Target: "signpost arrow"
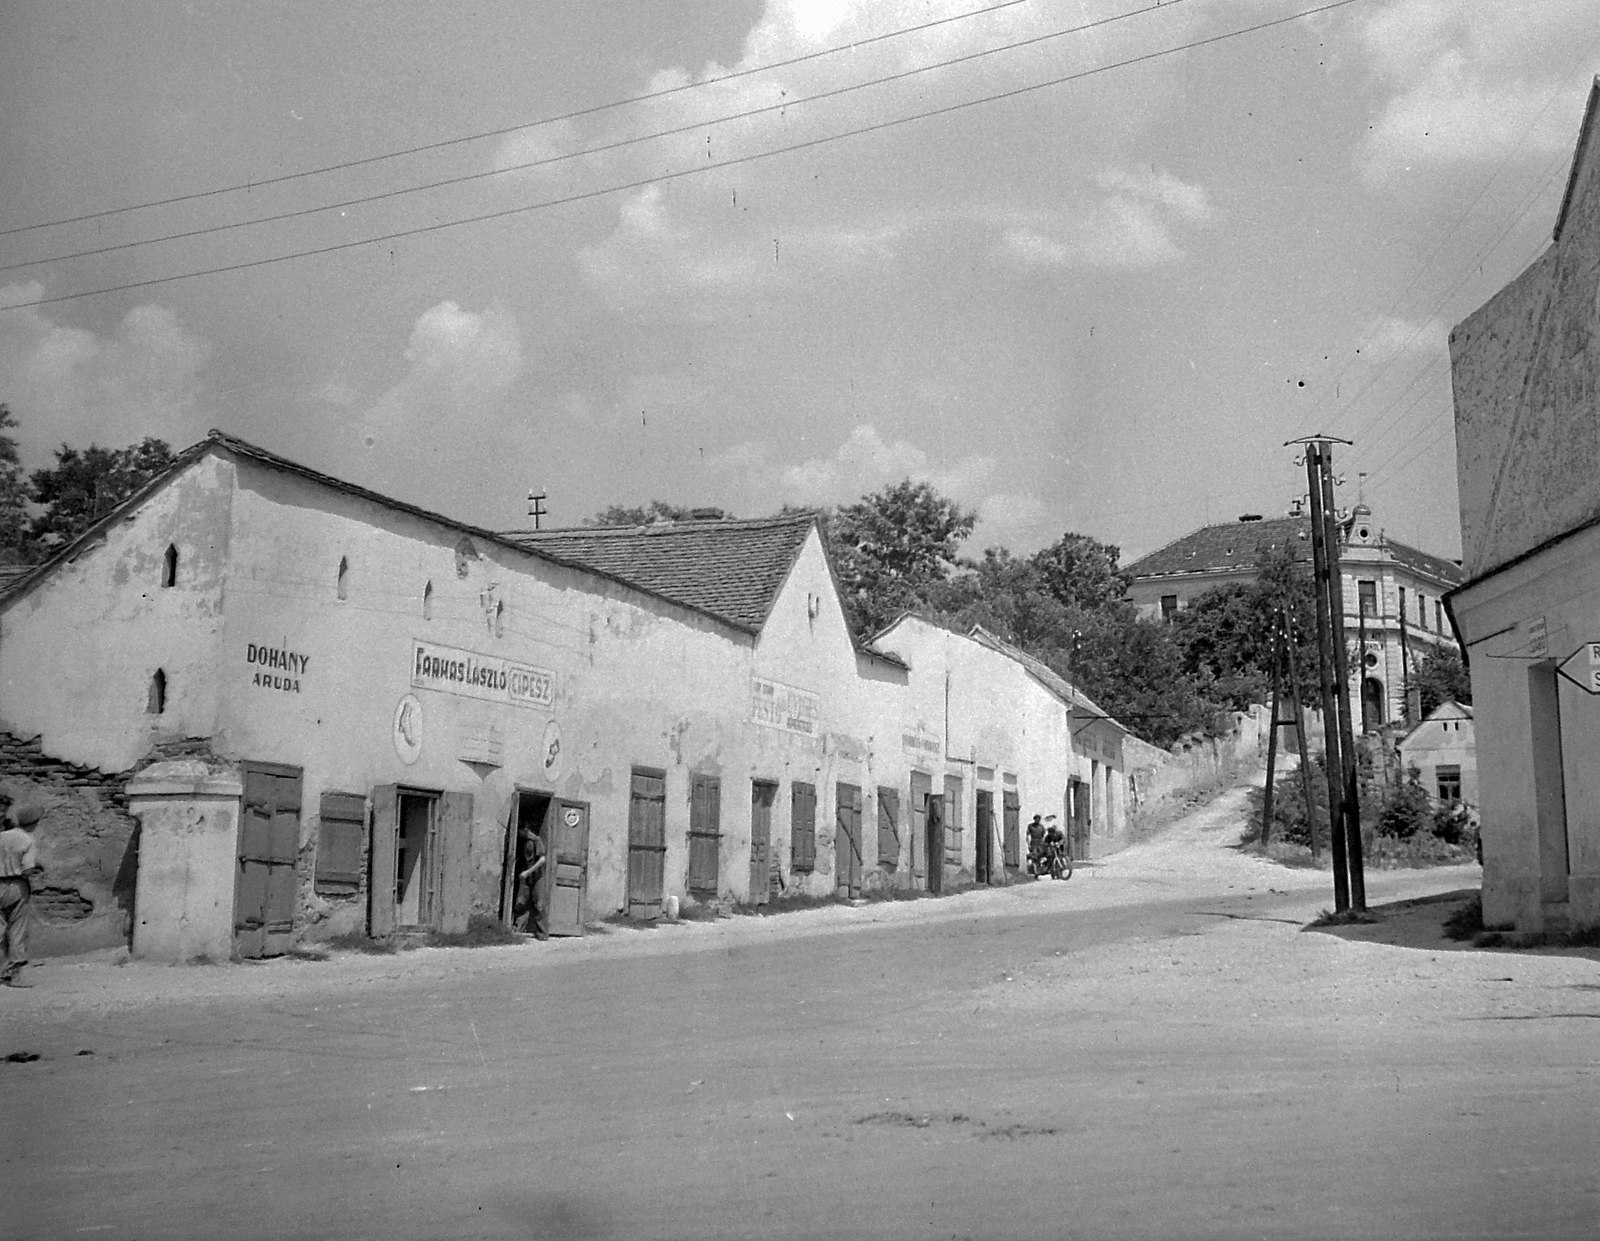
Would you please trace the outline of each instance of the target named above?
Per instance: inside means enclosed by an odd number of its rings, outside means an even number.
[[[1589,694],[1600,695],[1600,642],[1587,642],[1558,665],[1556,673]]]

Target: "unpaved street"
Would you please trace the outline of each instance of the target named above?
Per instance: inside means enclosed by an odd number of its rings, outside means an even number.
[[[1325,875],[1276,867],[1232,852],[1242,794],[1234,792],[1166,834],[1060,883],[1036,883],[949,898],[596,934],[583,941],[190,969],[78,964],[40,969],[35,990],[0,994],[1,1051],[36,1050],[38,1062],[0,1065],[7,1234],[24,1237],[1279,1237],[1592,1237],[1600,1228],[1600,964],[1591,957],[1362,944],[1300,929],[1329,900]],[[1370,877],[1372,903],[1475,886],[1476,868]]]

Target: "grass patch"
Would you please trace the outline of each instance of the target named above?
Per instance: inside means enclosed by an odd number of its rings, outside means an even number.
[[[1479,948],[1593,948],[1600,947],[1600,927],[1591,927],[1575,931],[1532,933],[1521,933],[1490,929],[1481,932],[1473,937],[1473,946]]]
[[[1324,909],[1318,917],[1308,925],[1308,929],[1360,924],[1377,924],[1383,920],[1380,916],[1368,910],[1358,910],[1352,909],[1336,912]]]
[[[899,902],[925,899],[930,895],[926,892],[910,888],[882,887],[869,890],[863,890],[861,899],[867,903]]]
[[[471,948],[509,945],[522,942],[524,937],[497,919],[484,914],[471,914],[465,931],[457,932],[430,932],[425,941],[428,947]]]
[[[715,922],[725,918],[729,915],[714,902],[704,901],[690,905],[680,904],[677,920],[685,922]]]
[[[361,953],[368,955],[392,955],[402,950],[403,944],[394,937],[374,938],[361,931],[352,931],[331,938],[325,942],[325,946],[332,951]]]
[[[608,933],[613,930],[640,931],[651,929],[655,926],[655,920],[646,921],[632,918],[625,910],[610,915],[604,918],[597,924],[604,932]]]
[[[1474,940],[1485,931],[1482,915],[1481,895],[1475,895],[1463,902],[1447,916],[1442,925],[1444,935],[1451,940],[1459,942]]]
[[[290,948],[285,955],[286,959],[304,962],[319,962],[328,960],[331,954],[323,947],[319,945],[295,945]]]
[[[740,903],[734,907],[738,914],[748,916],[773,916],[810,909],[849,904],[849,899],[833,894],[822,896],[803,894],[796,894],[776,897],[763,904]]]

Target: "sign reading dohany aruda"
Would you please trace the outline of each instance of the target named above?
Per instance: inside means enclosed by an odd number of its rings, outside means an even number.
[[[754,675],[751,682],[751,717],[753,722],[809,736],[816,736],[820,712],[819,697],[815,693]]]
[[[414,640],[410,682],[413,687],[435,690],[489,701],[533,708],[552,708],[554,698],[554,673],[496,657]]]

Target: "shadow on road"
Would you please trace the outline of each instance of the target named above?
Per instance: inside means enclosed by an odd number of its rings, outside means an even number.
[[[1303,929],[1357,942],[1381,944],[1432,951],[1512,952],[1522,954],[1579,956],[1600,961],[1600,947],[1541,944],[1520,945],[1508,942],[1476,943],[1482,928],[1481,917],[1477,917],[1478,888],[1464,888],[1427,896],[1368,907],[1375,921],[1325,925],[1315,921]]]

